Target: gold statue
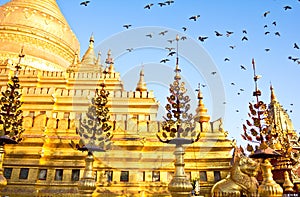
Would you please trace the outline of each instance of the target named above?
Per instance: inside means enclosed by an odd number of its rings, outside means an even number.
[[[259,164],[255,161],[250,158],[246,157],[243,153],[242,149],[236,147],[234,151],[234,162],[229,174],[226,178],[216,183],[213,187],[211,191],[212,197],[227,197],[232,196],[237,197],[243,195],[250,197],[257,197],[258,195],[257,190],[258,192],[258,183],[255,177],[257,174],[259,168]]]

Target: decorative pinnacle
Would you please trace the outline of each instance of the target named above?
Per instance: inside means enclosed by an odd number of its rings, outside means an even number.
[[[255,84],[255,91],[253,92],[253,96],[256,96],[258,102],[258,97],[261,96],[261,91],[258,89],[257,82],[258,79],[262,77],[258,75],[256,75],[255,63],[254,58],[252,58],[252,62],[254,74],[254,79],[253,77]]]
[[[207,108],[206,110],[205,106],[203,102],[203,97],[200,87],[200,82],[198,85],[198,89],[195,90],[198,91],[198,107],[196,109],[196,116],[195,116],[197,121],[201,123],[206,122],[208,122],[210,120],[210,116],[207,113]]]
[[[111,56],[111,49],[109,49],[107,53],[107,57],[105,63],[108,64],[113,64],[113,60]]]
[[[90,43],[94,43],[94,39],[93,32],[90,37],[90,41],[89,39]]]
[[[272,84],[270,84],[271,98],[271,102],[274,101],[278,100],[277,99],[275,94],[273,88]]]
[[[25,56],[23,53],[23,50],[24,46],[22,46],[19,54],[19,60],[16,66],[15,65],[16,69],[16,73],[15,74],[17,77],[19,69],[21,69],[20,63],[21,63],[22,58],[26,57]]]
[[[144,80],[144,69],[143,66],[140,72],[140,78],[136,88],[136,91],[147,91],[146,84]]]
[[[180,36],[176,35],[177,46],[177,50],[176,55],[177,53],[176,62],[176,66],[175,70],[174,70],[176,74],[174,78],[176,80],[180,80],[181,78],[180,74],[178,74],[182,71],[181,70],[179,67],[179,62],[178,51],[178,47],[179,37]]]
[[[100,66],[101,64],[100,60],[101,62],[101,52],[99,50],[98,55],[96,62],[97,63],[95,64]]]
[[[198,83],[198,89],[195,90],[198,91],[198,99],[201,100],[203,99],[203,95],[202,95],[200,87],[200,83]]]

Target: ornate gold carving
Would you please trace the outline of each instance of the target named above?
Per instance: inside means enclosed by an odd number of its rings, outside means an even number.
[[[253,197],[258,196],[257,192],[258,188],[258,183],[255,177],[257,173],[259,168],[259,164],[250,158],[246,157],[239,148],[235,148],[234,163],[231,169],[228,177],[216,183],[213,187],[210,194],[214,197],[233,196],[240,196],[243,194]]]

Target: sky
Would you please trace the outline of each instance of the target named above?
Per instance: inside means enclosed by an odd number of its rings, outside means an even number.
[[[169,43],[168,40],[174,40],[176,35],[188,38],[178,40],[179,65],[182,70],[181,74],[189,91],[188,93],[192,99],[192,113],[197,103],[195,90],[200,82],[204,98],[204,102],[213,120],[222,117],[224,121],[224,129],[229,132],[229,138],[236,138],[239,144],[244,143],[240,138],[242,127],[247,118],[248,104],[254,100],[252,94],[254,90],[253,71],[251,61],[255,59],[256,73],[262,76],[257,85],[262,92],[261,100],[268,104],[270,100],[270,82],[274,88],[278,100],[288,112],[296,130],[300,131],[300,110],[299,87],[300,62],[294,61],[287,57],[300,57],[300,49],[294,48],[294,43],[300,46],[299,26],[298,21],[300,17],[300,1],[294,0],[174,0],[174,3],[160,7],[157,0],[91,0],[87,6],[80,5],[81,0],[57,0],[58,5],[81,44],[80,55],[82,56],[88,47],[90,35],[93,35],[95,40],[95,51],[101,50],[103,63],[108,49],[111,49],[115,62],[115,70],[121,73],[125,89],[129,91],[135,89],[138,78],[138,74],[143,66],[145,73],[145,79],[148,89],[152,89],[157,99],[160,103],[159,119],[165,114],[164,109],[166,98],[169,94],[168,87],[173,80],[175,64],[175,56],[168,56],[169,52],[166,47],[177,48],[176,42]],[[201,15],[196,21],[188,19],[196,15]],[[209,37],[202,42],[198,40],[198,36]],[[125,23],[132,25],[128,29],[124,28]],[[220,32],[223,36],[216,36],[215,31]],[[227,37],[225,31],[234,32]],[[143,8],[149,4],[154,4],[148,9]],[[165,63],[159,63],[164,59],[170,59]],[[241,41],[245,35],[249,40]],[[0,0],[2,5],[8,0]],[[289,5],[292,9],[283,9]],[[181,27],[187,27],[186,32]],[[158,33],[168,31],[163,35]],[[240,68],[242,64],[246,70]],[[127,49],[133,49],[130,53]]]

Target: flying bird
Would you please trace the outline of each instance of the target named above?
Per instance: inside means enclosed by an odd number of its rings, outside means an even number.
[[[149,9],[155,4],[151,3],[147,5],[143,8],[145,9]]]
[[[199,36],[198,39],[202,42],[203,42],[209,37],[203,36]]]
[[[164,48],[170,51],[175,50],[175,48],[166,47]]]
[[[200,19],[200,15],[196,15],[192,16],[188,19],[196,21],[199,17]]]
[[[84,1],[79,4],[85,6],[86,6],[91,2],[89,1]]]
[[[214,75],[218,72],[214,71],[210,73],[212,74],[213,75]]]
[[[264,24],[264,28],[267,28],[269,26],[265,25]]]
[[[133,25],[127,24],[126,24],[122,26],[127,29]]]
[[[290,6],[284,6],[284,8],[283,6],[284,10],[292,9],[292,7]]]
[[[230,31],[226,31],[226,36],[229,37],[230,35],[234,33],[235,32]]]
[[[188,29],[186,27],[182,27],[183,31],[186,31]]]
[[[247,70],[245,69],[247,68],[242,65],[240,65],[240,68],[243,70]]]
[[[173,44],[171,43],[175,40],[166,40],[171,44]]]
[[[161,32],[160,31],[159,35],[163,35],[163,36],[169,31],[166,30]]]
[[[228,46],[232,49],[233,49],[237,46],[233,45]]]
[[[248,42],[248,39],[245,35],[242,39],[242,41],[247,40]]]
[[[295,62],[300,59],[296,57],[289,56],[288,59],[293,60]]]
[[[153,33],[148,34],[146,36],[150,38],[154,37],[153,36]]]
[[[245,30],[243,30],[242,33],[247,34],[247,31]]]
[[[129,52],[130,52],[134,49],[132,48],[127,48],[126,50]]]
[[[235,85],[236,84],[232,82],[231,85]]]
[[[186,40],[188,38],[186,36],[182,36],[181,39],[182,40]]]
[[[157,4],[161,7],[167,5],[164,3],[160,2]]]
[[[266,35],[270,33],[268,30],[267,32],[263,33]]]
[[[230,61],[230,59],[229,58],[225,58],[224,61]]]
[[[172,56],[177,53],[174,51],[170,52],[168,55],[168,56]]]
[[[168,59],[163,59],[159,62],[162,63],[166,63],[166,62],[171,60]]]
[[[164,2],[169,5],[172,3],[174,3],[174,1],[173,0],[169,0]]]
[[[269,13],[270,15],[270,11],[265,11],[267,12],[264,12],[263,16],[266,17]]]
[[[280,36],[280,33],[279,32],[275,32],[275,35]]]
[[[275,21],[272,23],[275,27],[277,25],[276,21]]]
[[[217,37],[218,36],[222,36],[224,35],[218,32],[219,31],[214,31]]]
[[[299,49],[299,45],[298,47],[297,43],[294,43],[294,47],[295,49]]]
[[[268,52],[271,50],[268,48],[266,48],[265,51]]]

